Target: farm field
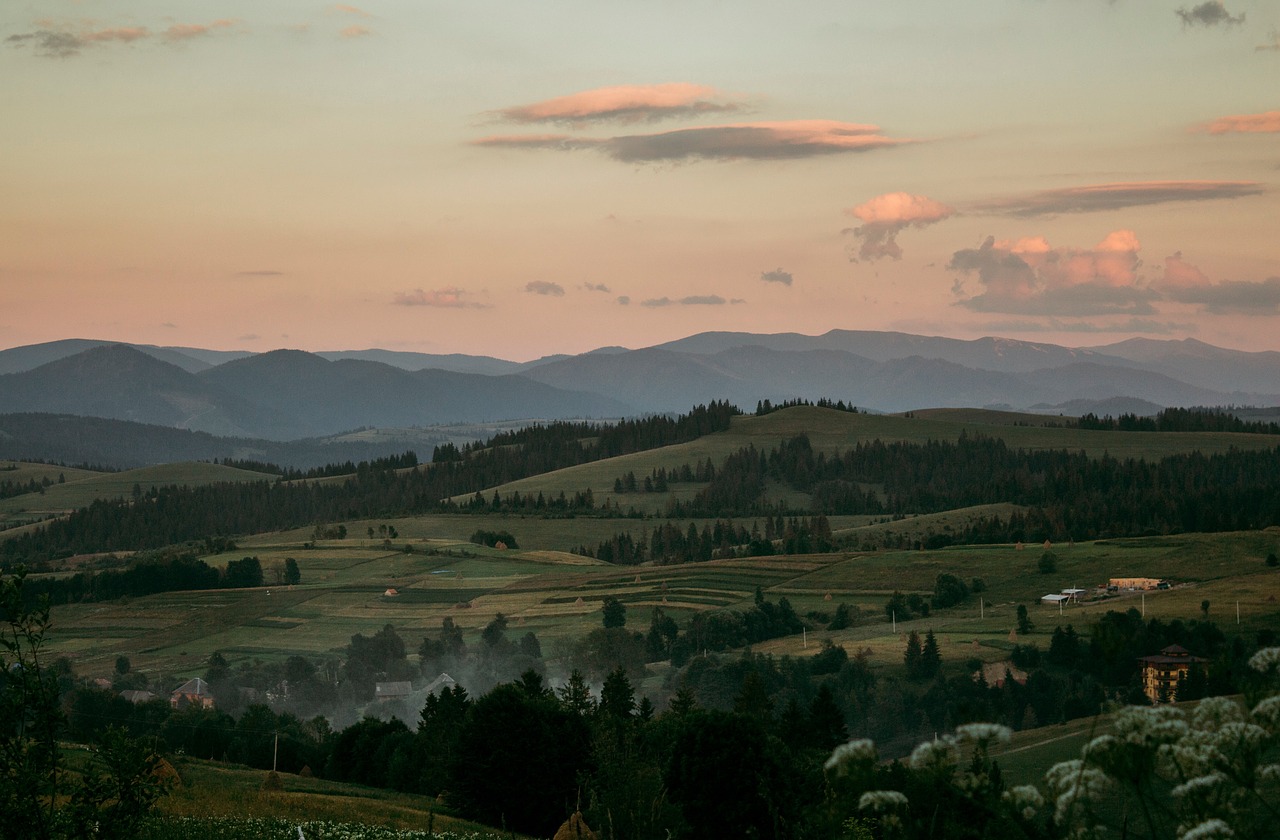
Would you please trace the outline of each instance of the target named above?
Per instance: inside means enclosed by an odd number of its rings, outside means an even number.
[[[339,655],[352,636],[393,625],[411,650],[447,616],[462,628],[469,643],[499,611],[510,618],[512,631],[537,633],[548,653],[600,626],[600,609],[605,596],[615,596],[628,607],[629,627],[644,631],[653,607],[661,607],[683,625],[694,612],[750,607],[757,586],[771,601],[785,596],[800,615],[829,612],[842,602],[857,607],[862,620],[848,630],[815,632],[763,642],[757,652],[798,656],[813,654],[826,638],[852,652],[868,648],[874,665],[900,667],[904,635],[912,629],[936,631],[945,661],[1000,660],[1008,655],[1016,605],[1026,603],[1036,628],[1027,640],[1046,646],[1056,624],[1085,626],[1110,609],[1138,609],[1165,620],[1199,618],[1202,601],[1210,601],[1209,617],[1223,624],[1234,623],[1238,600],[1241,629],[1251,631],[1280,624],[1280,572],[1266,567],[1262,559],[1280,545],[1280,531],[1141,538],[1054,546],[1059,571],[1049,576],[1035,571],[1043,546],[964,546],[932,551],[887,551],[719,560],[668,566],[619,567],[556,551],[491,549],[441,537],[407,537],[411,522],[395,519],[401,534],[392,550],[350,538],[304,548],[297,534],[265,535],[246,541],[237,552],[204,559],[215,566],[247,554],[259,557],[268,575],[288,557],[296,558],[303,582],[293,587],[167,593],[111,603],[66,605],[55,609],[50,651],[71,657],[79,674],[107,674],[116,655],[128,655],[137,670],[180,677],[199,674],[209,653],[221,650],[229,661]],[[937,574],[984,580],[986,591],[956,607],[892,625],[882,608],[893,591],[931,595]],[[1090,588],[1120,575],[1169,578],[1177,585],[1166,591],[1122,594],[1059,608],[1039,605],[1040,595],[1071,587]],[[520,520],[495,517],[488,523],[517,531]],[[477,527],[474,517],[450,517],[456,526]],[[565,527],[581,520],[554,520]]]

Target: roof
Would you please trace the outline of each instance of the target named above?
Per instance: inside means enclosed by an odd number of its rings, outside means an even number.
[[[120,692],[120,696],[127,701],[136,704],[150,701],[156,697],[154,693],[144,690],[125,690]]]
[[[410,681],[394,681],[390,682],[379,682],[375,684],[375,698],[403,697],[408,695],[412,692],[412,687]]]
[[[201,678],[197,677],[189,680],[180,686],[171,693],[174,695],[180,695],[205,696],[210,694],[208,683]]]
[[[424,689],[426,694],[434,694],[438,691],[458,685],[456,680],[446,673],[442,672],[439,676],[429,683]]]
[[[1049,594],[1041,597],[1041,601],[1057,602],[1069,600],[1069,596],[1061,594]]]

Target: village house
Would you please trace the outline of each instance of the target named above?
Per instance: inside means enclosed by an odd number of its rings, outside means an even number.
[[[1208,660],[1191,655],[1186,649],[1176,645],[1170,645],[1156,655],[1141,657],[1143,691],[1153,704],[1176,702],[1178,683],[1189,674],[1192,668],[1200,668]]]
[[[390,682],[375,682],[375,699],[379,702],[388,702],[407,699],[412,692],[412,684],[408,681],[394,681]]]
[[[210,691],[209,684],[199,677],[188,680],[171,693],[170,700],[171,708],[178,709],[186,705],[195,705],[205,709],[211,709],[214,705],[214,699]]]

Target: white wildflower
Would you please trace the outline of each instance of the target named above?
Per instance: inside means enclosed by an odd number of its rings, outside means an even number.
[[[1009,727],[997,724],[985,723],[972,723],[957,727],[955,731],[956,736],[962,741],[971,741],[983,745],[993,742],[1006,743],[1010,741],[1012,732]]]
[[[1154,745],[1176,741],[1187,733],[1188,729],[1181,710],[1173,706],[1131,707],[1120,710],[1114,718],[1113,727],[1118,737],[1130,743],[1148,745]]]
[[[907,806],[908,798],[900,792],[888,790],[867,791],[860,796],[858,810],[871,810],[877,812],[893,811]]]
[[[936,740],[923,742],[916,747],[909,758],[908,762],[911,768],[918,770],[945,770],[952,767],[957,763],[958,757],[955,737],[948,735]]]
[[[1259,672],[1266,673],[1273,670],[1280,665],[1280,647],[1270,647],[1259,650],[1250,658],[1248,663],[1249,667]]]
[[[1267,731],[1255,724],[1243,722],[1227,723],[1219,729],[1214,740],[1219,749],[1223,749],[1227,752],[1234,753],[1243,748],[1248,749],[1259,749],[1267,739],[1268,735]]]
[[[836,747],[824,765],[824,769],[829,771],[835,769],[841,774],[845,773],[849,764],[858,763],[874,763],[877,757],[875,745],[870,739],[855,739]]]
[[[1225,821],[1217,818],[1213,818],[1204,821],[1184,831],[1180,829],[1179,840],[1216,840],[1235,837],[1235,834]]]
[[[1254,707],[1252,715],[1256,722],[1274,731],[1280,728],[1280,693],[1266,698],[1260,702]]]
[[[1029,820],[1033,819],[1037,811],[1044,806],[1044,799],[1039,790],[1034,785],[1021,785],[1006,790],[1002,795],[1002,799],[1019,811],[1024,819]]]
[[[1219,772],[1196,777],[1174,787],[1171,794],[1176,798],[1181,798],[1189,796],[1207,796],[1216,788],[1227,781],[1226,776]]]
[[[1216,729],[1229,722],[1236,722],[1244,720],[1244,711],[1238,703],[1225,697],[1216,696],[1203,699],[1192,714],[1192,727],[1197,730]]]
[[[1273,784],[1280,783],[1280,765],[1276,764],[1267,764],[1258,768],[1257,775],[1259,781],[1265,784]]]

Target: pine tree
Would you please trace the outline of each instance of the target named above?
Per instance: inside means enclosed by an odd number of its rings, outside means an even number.
[[[919,676],[921,667],[922,650],[921,641],[917,631],[912,630],[909,636],[904,656],[904,660],[909,678],[915,678]]]
[[[921,676],[928,678],[937,674],[940,669],[941,663],[940,650],[934,633],[931,628],[927,633],[920,657],[920,670]]]

